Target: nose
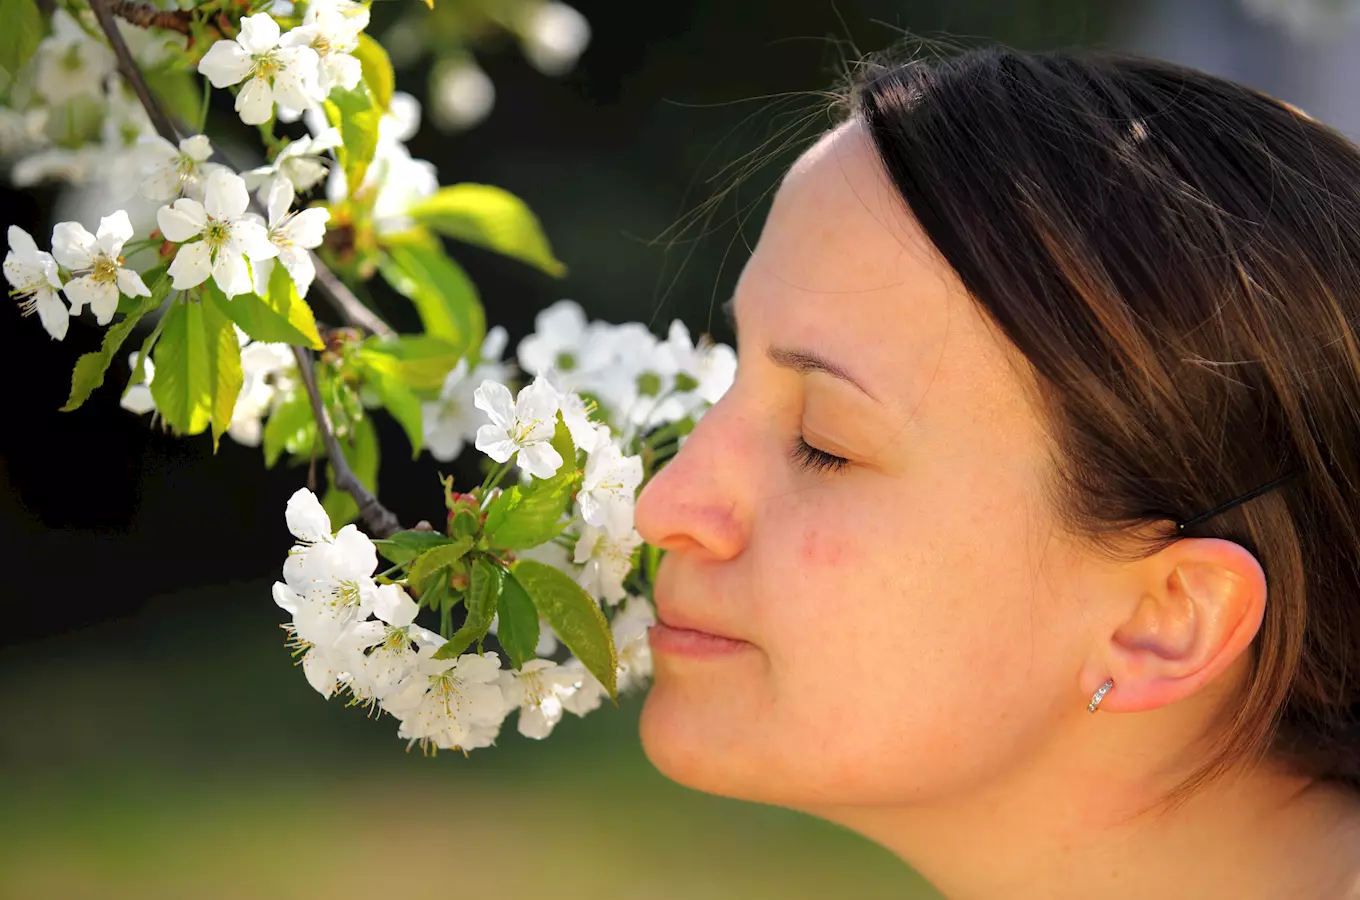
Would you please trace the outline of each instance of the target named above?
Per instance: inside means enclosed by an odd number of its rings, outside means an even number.
[[[754,443],[742,434],[747,424],[730,391],[704,414],[675,456],[647,483],[635,506],[635,527],[647,542],[666,550],[691,550],[719,560],[731,559],[739,554],[746,543],[750,524],[750,504],[747,497],[752,487],[751,449]]]

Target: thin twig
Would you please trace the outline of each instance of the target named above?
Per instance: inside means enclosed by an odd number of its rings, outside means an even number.
[[[376,537],[384,538],[402,529],[399,521],[354,474],[344,456],[317,388],[312,354],[309,349],[295,346],[293,350],[318,428],[326,447],[332,469],[335,488],[349,492],[357,504],[362,518]],[[158,133],[173,144],[179,140],[179,134],[174,124],[151,94],[139,67],[117,27],[111,4],[118,0],[90,0],[91,7],[115,54],[121,74],[134,91]],[[339,283],[339,279],[317,260],[318,284],[323,284],[322,271],[330,281]],[[361,307],[360,301],[345,289],[354,306]],[[343,315],[348,311],[336,301]],[[390,335],[392,330],[379,321]]]
[[[351,290],[328,268],[314,251],[309,251],[316,271],[314,286],[322,291],[349,325],[356,326],[383,337],[395,337],[397,332],[363,304]]]
[[[191,31],[191,17],[187,11],[177,10],[163,10],[148,2],[136,2],[136,0],[111,0],[110,9],[113,14],[122,18],[134,25],[145,29],[154,27],[177,32],[189,36]]]
[[[298,364],[301,379],[309,398],[313,413],[326,448],[333,474],[334,487],[349,493],[357,503],[360,515],[368,526],[374,537],[385,538],[403,529],[397,517],[382,505],[353,472],[343,454],[317,386],[311,350],[294,345],[293,351]]]
[[[158,133],[173,144],[177,143],[180,137],[173,124],[152,95],[137,63],[118,29],[109,0],[90,0],[90,5],[115,54],[120,72],[141,103]]]

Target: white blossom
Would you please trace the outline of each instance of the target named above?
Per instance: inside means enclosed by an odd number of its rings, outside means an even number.
[[[377,586],[370,577],[377,564],[376,547],[351,523],[332,536],[329,518],[316,496],[308,489],[300,488],[289,500],[285,514],[289,529],[300,542],[290,550],[284,566],[285,584],[304,601],[295,614],[294,621],[299,637],[323,646],[332,642],[345,627],[366,617],[375,605]]]
[[[657,622],[650,603],[644,597],[630,595],[611,622],[611,628],[618,657],[617,680],[617,691],[622,693],[641,685],[652,676],[653,666],[648,631]]]
[[[508,339],[507,331],[499,325],[488,331],[481,346],[476,365],[470,369],[467,358],[461,358],[444,380],[438,399],[422,403],[422,419],[425,445],[435,459],[442,462],[451,461],[460,455],[466,443],[474,440],[483,418],[474,405],[474,393],[477,385],[486,380],[502,383],[509,378],[509,367],[499,360]]]
[[[185,197],[157,211],[157,221],[166,239],[181,244],[169,270],[175,290],[182,290],[199,285],[211,275],[218,286],[228,298],[252,291],[253,287],[246,259],[253,262],[274,257],[279,251],[269,240],[265,227],[244,216],[250,200],[245,185],[240,176],[227,172],[214,172],[207,179],[203,204]]]
[[[403,723],[397,736],[427,748],[432,745],[440,749],[471,749],[491,741],[510,708],[499,682],[500,662],[497,653],[465,654],[455,659],[436,659],[434,646],[421,649],[414,672],[383,703],[384,708]]]
[[[64,291],[71,305],[70,315],[78,315],[88,303],[99,325],[108,325],[116,311],[120,293],[132,297],[150,297],[151,293],[138,273],[122,266],[121,254],[124,243],[133,236],[133,229],[125,210],[119,210],[101,220],[96,235],[92,235],[78,222],[64,222],[56,224],[53,234],[53,255],[61,265],[70,270],[75,277],[66,283]]]
[[[236,442],[245,446],[258,446],[262,438],[262,421],[271,410],[279,393],[282,374],[294,370],[295,360],[287,344],[252,341],[241,346],[242,386],[235,403],[227,433]]]
[[[336,638],[335,645],[346,662],[345,685],[358,701],[371,704],[380,703],[401,685],[415,670],[419,657],[411,627],[418,611],[418,606],[400,586],[389,584],[377,587],[373,611],[376,618],[352,623]]]
[[[641,456],[624,456],[617,446],[611,443],[595,449],[587,460],[580,489],[576,497],[583,519],[589,524],[603,528],[618,541],[627,538],[633,530],[633,516],[637,490],[643,477]]]
[[[301,26],[292,29],[282,38],[280,45],[284,47],[305,47],[314,51],[318,60],[318,100],[328,96],[333,88],[353,90],[362,78],[361,62],[352,54],[357,49],[359,35],[369,24],[369,10],[366,5],[348,0],[311,0]]]
[[[571,679],[571,686],[568,690],[561,692],[561,700],[564,710],[578,716],[584,716],[600,707],[606,694],[604,687],[577,657],[572,657],[561,665],[562,677]]]
[[[332,645],[326,642],[321,643],[302,637],[297,624],[298,616],[305,616],[306,601],[286,584],[276,582],[273,586],[273,597],[277,605],[294,616],[294,621],[284,626],[290,637],[288,644],[299,657],[307,682],[326,699],[335,693],[346,676],[343,662]]]
[[[604,529],[590,525],[585,525],[576,543],[573,561],[582,566],[576,577],[582,588],[592,596],[612,604],[618,604],[627,595],[622,582],[633,568],[632,553],[643,543],[640,534],[634,529],[621,538],[616,538]]]
[[[550,442],[556,429],[557,407],[557,392],[541,378],[523,388],[513,400],[508,388],[497,382],[485,379],[474,393],[474,405],[488,414],[492,423],[479,427],[475,441],[476,449],[500,463],[505,463],[517,456],[518,465],[534,478],[550,478],[563,464],[563,459]]]
[[[466,129],[484,120],[494,106],[495,88],[489,76],[469,57],[442,61],[432,73],[430,94],[431,112],[436,125],[443,130]]]
[[[549,736],[556,724],[561,720],[564,710],[562,698],[576,689],[577,682],[575,672],[567,671],[551,660],[535,659],[526,662],[519,671],[503,671],[500,676],[502,688],[508,705],[520,709],[517,728],[520,734],[533,739],[543,739]]]
[[[521,42],[526,56],[535,68],[547,75],[561,75],[572,68],[590,40],[591,32],[588,21],[580,12],[565,3],[550,0],[535,6],[522,32]]]
[[[237,39],[216,41],[200,61],[197,69],[210,80],[213,86],[220,89],[243,81],[247,82],[236,96],[235,108],[244,124],[264,124],[273,114],[276,101],[280,106],[300,110],[325,98],[319,87],[318,55],[311,47],[281,45],[281,33],[277,22],[267,13],[258,13],[241,19]]]
[[[322,245],[330,212],[325,207],[313,207],[294,212],[289,212],[294,196],[292,184],[286,180],[275,183],[267,205],[268,216],[267,239],[276,249],[278,262],[288,271],[300,297],[305,297],[315,277],[315,266],[310,251]],[[272,266],[262,265],[257,267],[256,288],[258,293],[261,284],[267,285]]]
[[[288,182],[296,193],[305,193],[325,179],[328,170],[327,161],[323,162],[325,153],[341,145],[342,141],[339,129],[328,127],[314,137],[308,136],[289,142],[277,155],[271,164],[244,172],[242,176],[251,190],[256,190],[259,201],[267,206],[276,186],[283,182]]]
[[[58,7],[52,17],[52,33],[41,41],[34,55],[34,85],[36,90],[50,105],[57,106],[82,95],[102,98],[105,77],[114,70],[116,62],[112,52],[104,41],[96,39],[86,32],[66,10]],[[6,27],[14,27],[12,23],[6,23]]]
[[[3,263],[3,272],[12,289],[10,293],[18,298],[21,314],[25,316],[37,313],[44,328],[54,340],[62,340],[67,333],[70,315],[67,306],[57,293],[62,287],[56,262],[52,255],[38,249],[32,237],[20,226],[10,225],[8,231],[8,250]]]
[[[120,401],[121,407],[139,415],[153,411],[156,407],[150,391],[150,384],[154,375],[154,365],[152,359],[148,358],[144,361],[142,382],[128,386]],[[135,350],[129,356],[129,367],[135,373],[140,352]]]
[[[141,144],[142,159],[149,164],[139,186],[140,193],[146,198],[161,202],[169,202],[183,195],[201,201],[204,180],[214,171],[226,169],[209,161],[213,151],[206,135],[198,134],[181,139],[177,147],[160,136],[146,137]]]
[[[707,404],[716,404],[731,386],[735,377],[737,362],[735,351],[727,345],[700,341],[697,345],[692,342],[688,330],[680,320],[674,320],[670,327],[667,340],[659,349],[663,371],[672,376],[683,374],[697,383],[692,392]]]

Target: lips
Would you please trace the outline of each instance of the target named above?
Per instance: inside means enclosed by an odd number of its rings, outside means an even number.
[[[749,642],[724,633],[720,627],[709,623],[685,607],[677,607],[663,591],[660,577],[654,595],[657,611],[658,622],[648,633],[653,650],[657,652],[691,656],[714,656],[726,654],[753,647]]]

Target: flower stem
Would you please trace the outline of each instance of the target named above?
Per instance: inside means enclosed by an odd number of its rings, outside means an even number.
[[[206,77],[202,77],[203,87],[202,98],[198,122],[197,133],[201,134],[205,131],[210,104],[211,88],[211,83]]]

